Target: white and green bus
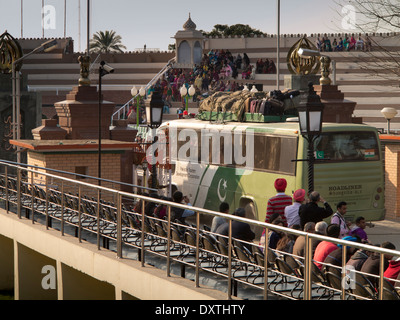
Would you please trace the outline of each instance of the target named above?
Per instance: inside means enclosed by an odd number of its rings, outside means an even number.
[[[253,210],[248,216],[264,222],[268,199],[277,193],[273,185],[276,178],[285,178],[287,182],[286,193],[290,195],[298,188],[308,189],[307,150],[307,141],[300,135],[299,122],[260,123],[238,122],[216,123],[194,119],[182,119],[163,123],[159,130],[166,132],[170,146],[169,160],[172,164],[172,188],[180,190],[190,198],[192,205],[208,209],[218,210],[219,204],[224,201],[229,203],[232,211],[237,207],[246,207]],[[348,205],[346,218],[352,220],[361,215],[367,220],[382,220],[385,214],[384,199],[384,173],[380,142],[376,128],[367,125],[349,124],[323,123],[322,133],[315,143],[316,157],[325,159],[314,164],[314,187],[331,205],[334,210],[338,201],[346,201]]]

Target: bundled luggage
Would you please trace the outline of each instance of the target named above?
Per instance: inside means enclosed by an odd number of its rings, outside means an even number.
[[[202,101],[199,108],[199,113],[206,112],[231,113],[240,121],[244,118],[245,114],[257,114],[261,116],[282,116],[291,108],[293,112],[295,108],[295,104],[292,100],[301,94],[298,90],[283,90],[285,91],[275,90],[267,93],[261,91],[254,93],[240,91],[230,92],[216,92]]]

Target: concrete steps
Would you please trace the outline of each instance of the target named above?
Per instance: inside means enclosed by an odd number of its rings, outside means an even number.
[[[397,77],[392,75],[383,77],[374,75],[373,71],[380,71],[390,64],[385,53],[374,51],[373,56],[368,52],[351,51],[353,52],[322,52],[336,62],[336,82],[347,99],[357,102],[355,115],[363,117],[366,122],[375,121],[385,121],[379,111],[384,107],[389,106],[398,109],[397,102],[400,95],[399,81]],[[50,105],[65,98],[65,94],[71,90],[77,83],[79,76],[79,65],[75,59],[79,54],[45,53],[33,55],[24,61],[22,72],[28,75],[28,85],[30,91],[42,91],[43,104]],[[171,57],[171,53],[159,53],[157,57],[136,59],[130,58],[139,54],[130,54],[105,58],[115,68],[116,72],[103,78],[103,87],[105,98],[113,101],[118,105],[122,105],[130,99],[130,90],[133,85],[142,86],[152,79]],[[276,39],[265,38],[258,47],[250,45],[250,39],[246,42],[247,48],[228,48],[233,55],[246,53],[254,65],[259,58],[266,58],[273,59],[276,63]],[[239,83],[256,84],[263,84],[263,91],[271,91],[276,89],[276,74],[256,74],[254,79],[242,80],[240,74],[235,81]],[[284,46],[280,51],[279,63],[280,69],[280,88],[283,89],[285,75],[289,74],[286,62],[286,57],[291,44],[298,40],[294,38],[286,38],[280,45]],[[399,46],[394,43],[389,49],[394,54],[398,54]],[[94,72],[91,76],[92,84],[97,86],[97,76]],[[176,117],[176,109],[172,110],[168,117]],[[365,70],[372,66],[374,70]],[[315,38],[310,38],[313,43]],[[392,122],[398,122],[395,118]],[[216,47],[212,49],[220,49]]]

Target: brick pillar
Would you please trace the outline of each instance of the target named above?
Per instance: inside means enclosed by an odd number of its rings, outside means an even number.
[[[400,218],[400,188],[398,188],[400,180],[400,145],[390,144],[385,145],[385,200],[386,214],[385,218],[391,220]]]

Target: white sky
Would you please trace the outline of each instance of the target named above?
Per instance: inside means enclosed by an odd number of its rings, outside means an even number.
[[[158,48],[162,50],[167,50],[168,44],[176,42],[171,38],[179,30],[187,19],[190,11],[192,19],[196,24],[198,30],[211,31],[216,24],[247,24],[266,33],[277,34],[277,0],[199,0],[195,1],[185,0],[152,0],[148,1],[126,0],[91,0],[91,35],[97,31],[114,30],[122,37],[122,42],[130,52],[146,44],[147,48]],[[337,0],[281,0],[281,34],[302,33],[345,32],[350,30],[342,29],[341,7],[337,4]],[[54,6],[55,12],[55,24],[44,32],[45,37],[64,37],[64,0],[22,0],[23,6],[23,19],[22,29],[24,38],[42,38],[42,17],[41,10],[43,1],[45,6]],[[76,52],[79,48],[79,43],[83,52],[86,48],[87,28],[87,0],[67,0],[66,36],[74,38]],[[21,37],[21,0],[0,0],[1,9],[0,34],[6,30],[12,35],[17,38]],[[79,41],[79,1],[81,9],[81,41]],[[49,13],[48,18],[54,17]],[[54,20],[46,20],[50,23]]]

